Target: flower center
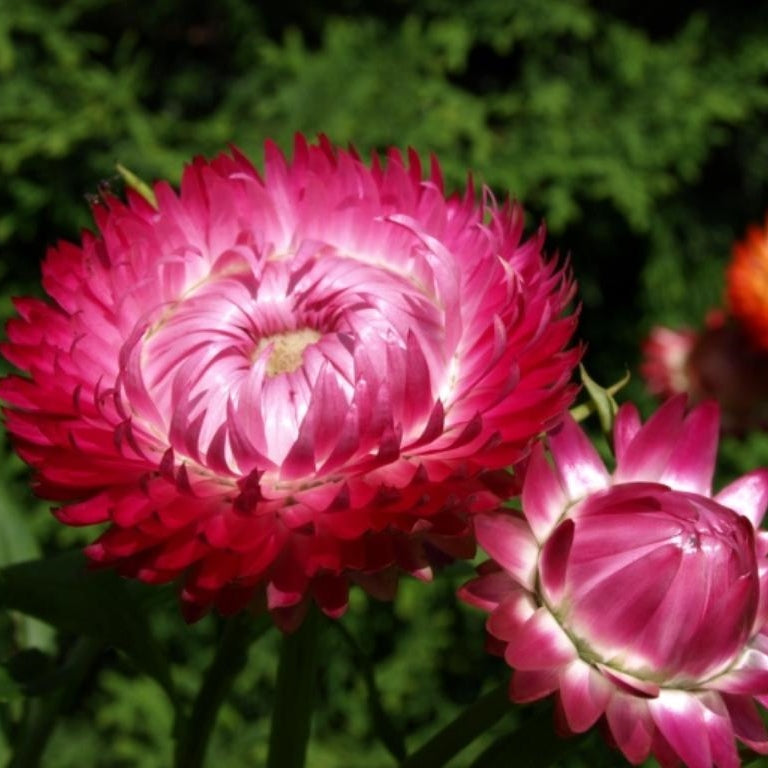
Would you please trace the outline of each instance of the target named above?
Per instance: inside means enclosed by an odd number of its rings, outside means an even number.
[[[278,333],[261,338],[256,348],[254,358],[258,356],[267,346],[274,345],[266,366],[266,374],[271,377],[286,373],[290,373],[298,369],[302,365],[303,353],[306,348],[320,340],[321,334],[316,330],[309,328],[302,328],[297,330]]]

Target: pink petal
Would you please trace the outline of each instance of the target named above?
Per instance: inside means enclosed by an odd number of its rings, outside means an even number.
[[[736,737],[753,750],[762,754],[768,754],[768,735],[762,720],[754,703],[751,698],[745,696],[722,693],[721,697],[727,708]]]
[[[509,693],[512,700],[517,703],[528,703],[544,697],[555,691],[559,688],[559,669],[518,670],[514,671],[510,683]]]
[[[704,706],[704,718],[709,740],[713,761],[720,768],[738,768],[741,764],[736,746],[734,733],[726,706],[719,695],[715,693],[701,693],[698,698]]]
[[[567,568],[571,548],[573,541],[575,526],[571,519],[566,519],[559,525],[543,547],[539,563],[539,575],[543,592],[550,604],[558,607],[565,593]]]
[[[536,610],[536,605],[532,597],[528,592],[518,589],[491,613],[486,623],[486,629],[493,636],[505,642],[516,641],[524,627]]]
[[[714,496],[714,500],[726,507],[748,518],[755,528],[759,527],[768,506],[768,469],[758,469],[744,475],[731,483]]]
[[[505,659],[510,666],[516,669],[530,670],[552,668],[557,668],[574,660],[578,655],[572,642],[551,614],[546,608],[539,608],[521,628],[516,639],[511,639],[505,653]]]
[[[640,429],[642,425],[639,413],[635,405],[631,403],[625,403],[618,410],[614,423],[614,450],[617,462],[619,464],[623,463],[627,451],[632,441]]]
[[[691,411],[685,419],[673,453],[665,470],[661,476],[660,481],[676,489],[689,491],[709,496],[711,492],[711,480],[714,472],[720,425],[719,407],[715,401],[708,401]]]
[[[724,674],[714,679],[710,685],[717,690],[731,694],[768,695],[768,656],[754,647],[746,650],[737,663]]]
[[[688,768],[712,768],[712,758],[705,717],[705,710],[694,694],[676,690],[662,690],[658,698],[649,701],[648,705],[652,718],[663,735]]]
[[[636,697],[641,697],[645,699],[651,699],[657,697],[660,692],[660,687],[657,683],[639,678],[627,672],[599,663],[596,666],[598,670],[620,690]]]
[[[538,556],[538,547],[526,521],[512,514],[497,513],[478,515],[475,519],[475,529],[477,541],[494,560],[500,565],[521,585],[532,591],[535,578],[536,561]]]
[[[576,500],[596,490],[607,487],[610,483],[610,478],[601,459],[587,437],[570,415],[567,413],[561,425],[550,433],[549,442],[553,457],[568,496],[572,500]]]
[[[500,570],[495,572],[482,575],[470,581],[458,590],[458,594],[460,598],[469,604],[487,611],[492,611],[514,590],[520,588],[505,571]]]
[[[611,695],[612,687],[595,669],[578,658],[562,669],[560,679],[560,696],[561,702],[569,728],[573,733],[580,733],[589,729],[604,712]]]
[[[608,725],[617,745],[630,763],[638,764],[644,761],[648,757],[651,747],[654,728],[646,702],[631,695],[615,691],[607,707],[606,713]]]
[[[629,482],[637,480],[658,481],[666,469],[682,428],[685,405],[685,396],[670,399],[659,408],[641,428],[623,451],[622,461],[618,463],[614,478],[615,482]]]
[[[522,495],[522,508],[534,534],[539,542],[544,541],[564,511],[567,499],[557,476],[547,460],[542,442],[538,442],[534,447],[526,469]]]

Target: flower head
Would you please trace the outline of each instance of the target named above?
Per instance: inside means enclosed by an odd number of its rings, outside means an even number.
[[[51,301],[20,299],[2,353],[28,375],[7,377],[0,385],[9,430],[21,455],[35,468],[39,493],[62,501],[57,517],[71,525],[109,524],[107,530],[87,551],[93,560],[149,582],[180,581],[183,610],[191,620],[212,606],[229,613],[262,598],[285,627],[296,622],[311,597],[332,617],[344,611],[350,579],[383,597],[391,593],[399,569],[426,577],[433,562],[473,553],[468,514],[494,507],[507,476],[500,469],[524,456],[534,435],[556,423],[574,396],[569,379],[580,350],[567,348],[577,319],[562,314],[574,291],[568,274],[542,256],[543,230],[524,242],[522,210],[515,204],[498,205],[487,191],[478,204],[471,186],[463,197],[446,197],[437,162],[425,177],[414,153],[405,161],[396,150],[368,167],[353,153],[297,138],[291,162],[268,142],[263,176],[238,151],[186,167],[178,195],[165,182],[155,185],[156,207],[129,191],[127,204],[109,196],[93,208],[100,234],[85,233],[81,246],[60,242],[43,264],[43,285]]]
[[[698,337],[697,331],[688,328],[677,330],[662,326],[654,326],[643,344],[643,361],[641,367],[641,372],[651,393],[661,398],[665,399],[677,394],[690,392],[692,385],[688,365],[689,359]]]
[[[611,739],[631,763],[641,763],[651,753],[666,767],[682,761],[691,768],[739,766],[734,736],[757,752],[768,753],[768,739],[753,700],[768,704],[768,534],[757,530],[768,502],[768,471],[758,470],[742,477],[713,496],[711,490],[718,431],[718,408],[709,401],[685,415],[685,398],[670,400],[643,426],[634,406],[621,407],[615,425],[616,469],[611,475],[581,429],[569,418],[548,437],[554,465],[549,465],[542,445],[534,449],[524,477],[521,515],[497,512],[476,518],[477,539],[494,560],[481,567],[482,575],[463,588],[464,599],[491,612],[486,626],[514,671],[509,693],[516,702],[532,701],[557,691],[561,724],[567,732],[584,732],[603,716]]]
[[[733,246],[732,258],[727,270],[727,291],[731,311],[760,347],[768,350],[768,218],[764,227],[753,226],[749,228],[744,239]]]
[[[759,347],[736,319],[718,310],[708,312],[705,326],[700,332],[689,329],[675,330],[663,327],[654,327],[643,346],[644,360],[640,369],[650,391],[662,399],[678,394],[686,394],[691,404],[714,398],[720,405],[723,431],[738,433],[763,428],[768,424],[768,350]]]

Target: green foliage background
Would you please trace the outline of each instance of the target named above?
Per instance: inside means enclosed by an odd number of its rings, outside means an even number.
[[[763,3],[589,3],[578,0],[395,0],[253,3],[246,0],[129,2],[102,0],[0,0],[0,321],[11,314],[10,296],[36,292],[44,248],[59,238],[74,239],[90,221],[86,199],[104,183],[120,187],[113,168],[117,160],[146,178],[178,179],[184,162],[197,153],[212,155],[233,142],[258,161],[266,136],[289,149],[293,132],[326,133],[337,143],[353,142],[363,153],[396,145],[438,155],[450,187],[463,184],[469,168],[477,181],[524,201],[533,227],[546,218],[552,250],[569,255],[580,286],[587,366],[604,383],[637,365],[640,340],[653,323],[699,324],[705,311],[722,300],[722,273],[732,241],[765,215],[768,186],[768,14]],[[117,651],[81,648],[78,638],[16,614],[1,625],[3,658],[38,647],[55,670],[84,657],[81,677],[27,699],[0,678],[0,756],[6,759],[56,699],[43,766],[159,767],[171,764],[173,709],[162,688]],[[457,567],[432,586],[405,582],[395,607],[374,605],[356,594],[345,624],[375,665],[383,704],[413,747],[506,672],[482,650],[482,618],[456,604],[451,593],[468,573]],[[366,694],[358,665],[340,636],[328,629],[323,642],[323,702],[316,717],[310,767],[322,768],[395,765],[376,739],[364,705]],[[210,765],[252,766],[264,759],[277,641],[273,632],[261,638],[221,712],[210,750]],[[22,464],[4,449],[0,489],[0,565],[73,546],[91,535],[52,524],[45,504],[30,497]],[[221,624],[213,617],[187,629],[170,603],[151,613],[152,629],[167,657],[182,700],[190,701],[216,643]],[[726,473],[768,461],[768,440],[754,437],[725,445]],[[621,763],[598,739],[591,739],[573,764],[596,766]],[[635,377],[629,393],[645,402],[641,385]]]

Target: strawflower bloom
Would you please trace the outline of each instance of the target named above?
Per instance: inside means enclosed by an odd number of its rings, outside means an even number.
[[[85,233],[81,245],[58,243],[43,264],[43,284],[50,300],[20,299],[2,352],[27,375],[8,377],[0,385],[9,430],[22,457],[35,468],[38,493],[61,502],[57,517],[69,525],[107,524],[107,530],[86,550],[92,560],[148,582],[179,581],[183,612],[191,621],[213,606],[225,614],[265,603],[284,628],[295,626],[311,598],[331,617],[344,612],[351,580],[379,597],[391,596],[400,570],[427,578],[433,564],[474,553],[469,514],[494,507],[509,478],[503,468],[525,456],[534,435],[558,422],[574,395],[569,379],[580,350],[568,347],[577,318],[563,314],[574,292],[569,274],[542,254],[544,230],[523,241],[523,212],[515,203],[498,204],[486,190],[478,203],[471,185],[463,196],[446,197],[437,161],[425,176],[414,153],[406,160],[395,150],[367,167],[355,153],[297,138],[291,161],[267,142],[263,176],[236,149],[209,162],[198,157],[186,168],[178,195],[165,182],[155,185],[156,206],[129,190],[127,204],[108,194],[93,209],[100,234]]]
[[[768,350],[759,347],[737,319],[720,310],[712,310],[707,315],[705,325],[699,332],[689,329],[676,330],[659,326],[653,328],[643,347],[644,358],[640,369],[650,392],[663,400],[677,394],[686,394],[693,404],[709,399],[716,399],[721,409],[722,430],[738,434],[768,427]]]
[[[677,330],[663,326],[654,326],[642,346],[643,359],[641,366],[641,373],[650,392],[659,398],[666,399],[676,394],[691,392],[693,384],[688,368],[689,359],[698,337],[696,330],[686,328]]]
[[[742,240],[734,244],[730,263],[727,269],[727,293],[731,311],[761,348],[768,350],[768,218],[763,227],[751,226]]]
[[[611,475],[587,438],[571,418],[550,434],[551,465],[541,444],[534,448],[524,476],[520,514],[510,511],[479,515],[476,519],[477,540],[493,559],[481,567],[481,575],[462,589],[464,600],[491,612],[486,625],[492,643],[513,670],[509,694],[515,702],[530,702],[557,691],[557,719],[563,732],[584,732],[600,719],[610,739],[634,765],[653,754],[663,766],[731,768],[740,764],[735,738],[760,753],[768,753],[768,738],[755,703],[768,704],[768,602],[767,575],[768,533],[758,530],[768,499],[768,471],[757,470],[738,479],[713,496],[711,490],[718,431],[718,409],[711,401],[686,414],[684,396],[666,402],[643,426],[633,405],[620,408],[613,431],[617,466]]]

